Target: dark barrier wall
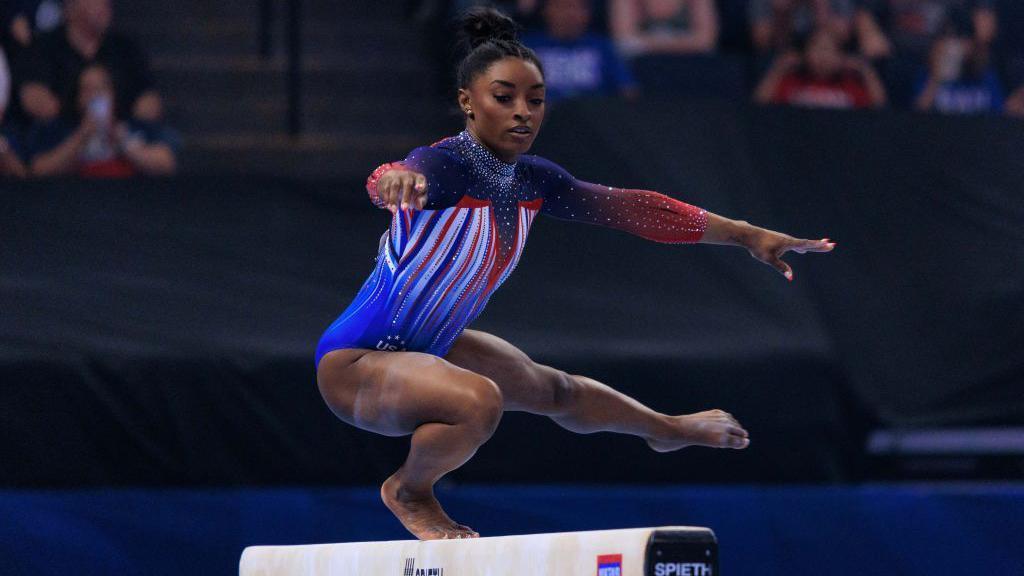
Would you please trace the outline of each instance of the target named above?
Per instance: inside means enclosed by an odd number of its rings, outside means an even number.
[[[881,421],[891,425],[999,423],[1024,423],[1024,124],[1000,118],[952,118],[890,113],[856,114],[774,109],[740,109],[696,102],[647,102],[633,106],[610,102],[594,102],[563,110],[551,118],[536,153],[556,157],[575,174],[622,185],[645,186],[694,200],[713,211],[800,236],[833,238],[840,246],[829,256],[788,257],[795,266],[798,283],[855,393]]]
[[[371,208],[358,184],[316,187],[285,181],[207,180],[121,183],[36,183],[6,190],[10,211],[1,216],[4,315],[0,316],[0,455],[0,481],[10,485],[287,483],[303,482],[366,483],[382,480],[402,462],[408,441],[363,433],[333,418],[315,386],[312,359],[318,334],[341,312],[371,269],[379,236],[388,224],[388,212]],[[576,436],[535,415],[507,414],[494,438],[453,478],[463,481],[818,481],[843,479],[851,474],[843,450],[857,443],[845,412],[852,410],[815,318],[795,288],[739,251],[661,245],[596,227],[544,219],[536,223],[524,259],[475,326],[509,339],[539,361],[605,381],[666,412],[691,412],[721,405],[737,415],[757,436],[747,451],[690,450],[668,455],[653,454],[639,439],[610,435]]]
[[[638,439],[609,435],[575,436],[538,417],[508,413],[495,437],[454,478],[461,481],[831,481],[856,478],[863,431],[874,424],[1009,423],[1022,419],[1022,227],[1020,126],[973,120],[881,115],[840,115],[655,103],[641,107],[597,102],[560,110],[545,127],[537,150],[590,181],[657,189],[720,213],[800,235],[838,239],[836,254],[788,256],[797,274],[793,284],[737,247],[663,245],[599,227],[540,219],[520,265],[473,327],[499,334],[541,362],[600,379],[663,411],[680,413],[720,406],[737,415],[754,434],[747,451],[686,450],[668,455],[651,454]],[[209,178],[176,181],[4,183],[0,230],[0,457],[0,483],[7,485],[192,484],[380,481],[401,463],[407,441],[359,432],[332,417],[317,393],[311,359],[319,333],[340,313],[369,272],[388,214],[370,207],[359,182],[335,184]]]

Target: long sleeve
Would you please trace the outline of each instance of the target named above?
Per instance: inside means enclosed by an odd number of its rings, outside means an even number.
[[[599,225],[620,230],[654,241],[665,243],[697,243],[701,238],[708,226],[707,211],[654,191],[616,188],[578,180],[557,164],[536,156],[529,156],[529,162],[533,165],[535,184],[545,198],[540,212],[556,218]]]
[[[404,169],[423,174],[427,182],[427,202],[423,210],[435,210],[454,206],[466,192],[469,180],[466,166],[451,150],[438,146],[424,146],[412,150],[404,161],[385,163],[374,170],[367,180],[366,188],[371,201],[376,207],[385,208],[377,192],[377,183],[386,172],[393,169]]]

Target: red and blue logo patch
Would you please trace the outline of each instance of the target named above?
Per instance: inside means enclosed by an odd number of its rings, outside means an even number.
[[[597,558],[597,576],[621,576],[622,572],[621,564],[622,564],[622,554],[616,554],[614,555],[599,555]]]

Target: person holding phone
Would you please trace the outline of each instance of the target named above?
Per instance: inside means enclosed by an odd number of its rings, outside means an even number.
[[[91,65],[84,70],[79,78],[78,95],[78,110],[81,120],[74,126],[60,118],[48,124],[35,127],[30,134],[28,145],[31,154],[30,169],[32,175],[40,177],[74,175],[89,177],[121,178],[138,175],[161,176],[173,174],[177,166],[177,137],[161,125],[132,120],[122,121],[117,116],[115,89],[109,72],[103,65]]]

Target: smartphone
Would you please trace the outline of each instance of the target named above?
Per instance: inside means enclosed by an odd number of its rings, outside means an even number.
[[[112,108],[112,102],[110,97],[106,96],[98,96],[91,99],[88,105],[88,112],[92,119],[98,123],[105,124],[111,120]]]

